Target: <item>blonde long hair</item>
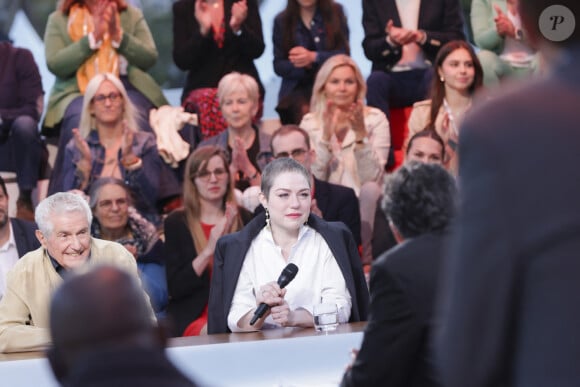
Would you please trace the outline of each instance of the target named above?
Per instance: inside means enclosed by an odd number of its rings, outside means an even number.
[[[95,120],[89,109],[91,105],[93,98],[101,84],[105,81],[109,81],[117,88],[123,99],[123,117],[129,129],[134,131],[138,131],[137,122],[137,112],[133,104],[129,98],[125,88],[120,79],[113,74],[109,73],[102,73],[94,76],[87,85],[83,100],[81,116],[79,124],[79,129],[82,136],[84,138],[89,134],[91,130],[96,129]]]
[[[319,70],[315,79],[310,107],[310,112],[315,114],[320,117],[326,109],[327,102],[327,98],[324,92],[324,89],[330,75],[336,68],[343,66],[348,66],[353,69],[358,86],[357,100],[364,101],[366,93],[366,83],[359,68],[354,60],[350,56],[343,54],[337,54],[326,60]]]
[[[183,188],[183,206],[186,217],[187,224],[193,240],[197,252],[203,251],[207,243],[207,239],[201,227],[200,219],[201,213],[201,203],[198,190],[194,180],[197,173],[206,169],[208,163],[211,158],[215,156],[219,156],[223,162],[228,175],[228,185],[222,203],[222,210],[225,210],[227,202],[236,203],[233,184],[229,170],[229,162],[225,153],[220,147],[208,145],[199,147],[191,154],[187,160],[185,168]],[[237,231],[242,228],[243,224],[239,212],[237,216],[227,233]]]

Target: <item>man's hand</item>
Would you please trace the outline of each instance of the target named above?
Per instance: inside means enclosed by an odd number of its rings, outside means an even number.
[[[509,37],[514,38],[516,37],[515,32],[515,27],[509,19],[503,12],[500,7],[496,4],[493,5],[497,15],[494,19],[496,26],[496,30],[499,35],[503,37]]]

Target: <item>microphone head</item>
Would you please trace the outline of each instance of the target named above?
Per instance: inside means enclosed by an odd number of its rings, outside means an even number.
[[[298,267],[294,264],[293,263],[289,263],[283,270],[279,277],[277,282],[280,287],[283,288],[290,282],[294,279],[298,271]]]

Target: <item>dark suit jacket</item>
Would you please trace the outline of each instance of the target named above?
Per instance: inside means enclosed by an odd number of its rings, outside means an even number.
[[[385,253],[373,263],[370,280],[371,303],[369,321],[365,331],[360,351],[350,372],[345,375],[341,386],[394,386],[421,387],[438,386],[433,377],[433,363],[429,349],[429,340],[432,330],[435,301],[440,265],[443,260],[446,238],[446,234],[441,232],[426,234],[407,240]]]
[[[242,33],[239,37],[234,34],[229,25],[232,5],[236,0],[224,0],[224,6],[225,36],[222,48],[218,47],[211,31],[205,38],[201,35],[198,22],[195,17],[195,0],[178,0],[173,5],[173,60],[180,69],[188,72],[186,83],[183,89],[182,100],[194,89],[207,87],[216,88],[220,79],[225,75],[233,71],[247,74],[255,78],[260,88],[261,95],[264,96],[264,90],[257,71],[253,61],[261,56],[265,48],[265,44],[263,38],[262,25],[256,0],[247,0],[248,15],[242,26]]]
[[[211,282],[208,317],[208,334],[229,332],[227,318],[241,269],[247,252],[253,240],[266,224],[264,212],[257,216],[239,232],[227,235],[219,239],[216,248],[214,258],[214,270]],[[368,291],[359,254],[355,243],[350,232],[343,223],[327,222],[316,216],[311,214],[307,222],[311,227],[322,235],[336,259],[345,280],[352,302],[350,321],[363,321],[367,319],[368,303]]]
[[[363,24],[365,35],[363,42],[363,47],[366,57],[373,62],[372,71],[379,70],[388,71],[400,60],[402,53],[401,48],[392,48],[386,41],[386,35],[385,28],[390,18],[396,27],[401,27],[401,22],[395,0],[363,0]],[[464,39],[463,28],[463,20],[460,7],[459,0],[431,0],[427,1],[421,1],[419,10],[418,29],[424,30],[427,35],[426,42],[422,47],[427,59],[433,62],[440,47],[449,41],[457,39]]]
[[[35,232],[37,229],[36,223],[16,218],[10,218],[11,226],[14,234],[15,240],[16,245],[19,257],[21,257],[27,253],[40,247],[40,243],[36,237]]]
[[[318,208],[321,210],[324,220],[329,221],[339,221],[344,223],[351,231],[357,245],[361,245],[360,222],[360,215],[358,198],[352,189],[347,187],[327,182],[314,178],[314,196],[316,200]]]
[[[568,51],[545,79],[528,82],[521,89],[508,91],[475,109],[463,123],[459,144],[459,172],[460,192],[462,196],[457,231],[453,239],[442,302],[441,329],[437,342],[438,361],[445,386],[453,387],[508,386],[513,387],[578,386],[580,382],[580,342],[579,338],[580,310],[577,296],[580,292],[580,176],[577,169],[580,164],[580,46],[573,51]]]
[[[169,297],[167,309],[167,314],[171,321],[172,327],[172,336],[181,336],[188,325],[194,320],[200,316],[208,301],[209,296],[210,278],[209,270],[205,270],[200,277],[193,269],[192,261],[198,255],[183,210],[174,210],[165,220],[165,228],[166,274]],[[247,223],[252,216],[246,211],[241,209],[242,223]]]

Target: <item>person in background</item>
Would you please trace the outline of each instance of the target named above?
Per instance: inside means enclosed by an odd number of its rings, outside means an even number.
[[[349,32],[346,19],[341,5],[332,0],[288,0],[285,10],[279,13],[274,20],[273,38],[274,48],[274,72],[283,79],[278,96],[278,104],[276,108],[282,124],[298,124],[304,115],[308,112],[312,89],[317,71],[325,60],[334,55],[340,53],[349,54]]]
[[[311,101],[310,112],[303,117],[300,127],[307,131],[311,140],[311,145],[316,153],[316,158],[312,165],[312,173],[321,180],[336,184],[340,184],[353,189],[359,198],[361,225],[363,263],[367,264],[372,262],[371,239],[377,202],[381,194],[381,185],[390,145],[389,123],[386,117],[379,109],[364,106],[364,99],[366,84],[358,67],[352,58],[342,53],[328,59],[321,67],[316,78]]]
[[[535,72],[538,68],[538,57],[524,33],[521,18],[518,11],[518,0],[473,0],[471,8],[471,20],[475,44],[480,48],[477,54],[483,68],[483,81],[486,86],[497,86],[501,80],[509,77],[524,78]]]
[[[27,253],[41,246],[35,235],[36,225],[32,222],[21,219],[9,217],[9,198],[4,180],[0,175],[0,300],[6,290],[6,280],[7,274],[21,257]]]
[[[261,172],[257,161],[260,151],[268,150],[270,136],[260,131],[253,121],[259,109],[259,89],[255,79],[248,75],[234,72],[224,76],[220,81],[218,87],[218,97],[221,110],[227,124],[227,130],[202,142],[200,145],[218,145],[227,153],[230,160],[229,167],[232,179],[234,180],[238,202],[251,212],[259,205],[257,198],[261,179]]]
[[[121,81],[112,74],[98,74],[88,83],[83,102],[81,121],[79,127],[73,130],[73,137],[66,146],[63,169],[60,173],[56,172],[57,178],[62,180],[61,190],[79,189],[88,193],[93,182],[100,177],[115,177],[127,182],[135,201],[135,206],[141,214],[157,225],[160,221],[157,205],[162,198],[179,194],[180,186],[176,178],[158,155],[154,134],[139,130],[134,106],[129,98]]]
[[[146,387],[160,386],[173,387],[195,387],[195,383],[182,374],[170,361],[165,352],[167,341],[163,326],[156,326],[149,317],[149,309],[142,297],[140,286],[130,274],[113,266],[102,265],[82,273],[68,277],[55,292],[50,304],[50,332],[53,342],[47,353],[47,358],[55,377],[61,385],[69,387],[105,387],[137,386]]]
[[[341,221],[349,228],[357,244],[361,244],[359,203],[354,191],[350,188],[320,180],[311,175],[311,185],[313,193],[311,204],[311,212],[327,221]],[[295,125],[284,125],[273,133],[270,146],[274,158],[290,157],[302,164],[309,172],[316,157],[315,151],[310,148],[310,139],[306,131]]]
[[[42,133],[49,137],[58,136],[58,150],[54,165],[54,171],[61,171],[64,158],[65,147],[73,135],[72,130],[78,127],[81,119],[83,98],[88,82],[98,73],[111,73],[120,78],[133,104],[139,113],[139,127],[152,132],[148,122],[149,110],[168,103],[159,85],[147,72],[157,61],[158,53],[151,33],[141,10],[129,4],[124,0],[63,0],[58,3],[57,8],[48,18],[44,37],[45,53],[48,69],[55,75],[56,79],[49,96],[47,109],[44,119]],[[60,186],[53,186],[52,177],[48,190],[49,194],[60,191]]]
[[[262,27],[257,0],[179,0],[173,3],[173,60],[180,69],[187,72],[187,77],[181,97],[182,103],[186,101],[191,92],[201,88],[216,88],[221,79],[227,74],[233,71],[250,75],[257,83],[259,90],[260,100],[264,99],[264,91],[259,75],[253,61],[261,56],[265,48],[263,37]]]
[[[446,144],[446,159],[442,162],[452,173],[457,174],[457,163],[456,152],[460,127],[464,116],[471,107],[475,94],[481,90],[484,77],[482,67],[475,53],[469,43],[459,40],[446,43],[439,51],[435,59],[433,66],[436,75],[433,79],[431,89],[431,99],[415,103],[408,122],[409,132],[409,137],[427,128],[436,131]]]
[[[367,98],[368,105],[378,108],[388,116],[390,108],[406,107],[425,98],[433,75],[431,65],[441,46],[451,40],[464,39],[462,14],[459,0],[404,1],[392,0],[363,0],[363,24],[365,36],[362,44],[365,55],[372,63],[372,71],[367,80],[368,87]]]
[[[52,292],[62,283],[64,277],[77,270],[81,270],[89,265],[110,264],[128,271],[140,283],[135,259],[124,247],[116,243],[90,237],[90,227],[92,215],[89,205],[83,197],[73,193],[65,192],[51,195],[40,202],[35,211],[35,217],[38,228],[36,235],[42,246],[24,255],[14,266],[7,276],[5,296],[0,300],[0,352],[19,352],[44,350],[50,342],[48,306]],[[155,319],[147,295],[143,290],[142,294],[150,311],[150,318]]]
[[[154,310],[157,316],[163,316],[168,300],[168,294],[165,273],[165,261],[166,257],[164,243],[155,226],[144,218],[133,206],[130,190],[124,182],[114,177],[103,177],[98,179],[92,184],[89,196],[89,204],[93,213],[93,220],[91,226],[91,235],[96,238],[117,242],[124,246],[135,258],[143,285],[149,296]]]
[[[384,253],[373,263],[370,278],[370,316],[360,349],[353,351],[354,359],[343,377],[341,386],[398,386],[423,387],[440,386],[433,366],[430,342],[433,332],[433,319],[440,272],[444,260],[450,225],[455,213],[457,189],[454,178],[439,165],[411,161],[403,165],[387,179],[383,199],[383,209],[398,245]]]
[[[37,185],[43,161],[43,155],[47,155],[45,146],[41,139],[38,129],[38,123],[43,110],[44,100],[44,94],[39,69],[30,51],[23,48],[14,47],[7,37],[0,37],[0,169],[7,171],[15,171],[19,192],[17,203],[17,217],[28,220],[34,220],[34,206],[32,200],[32,191]]]
[[[444,143],[440,136],[433,130],[429,129],[425,129],[414,134],[409,140],[406,147],[405,162],[414,162],[412,161],[442,165],[445,158],[445,148]],[[397,242],[394,236],[383,211],[378,209],[375,215],[372,244],[373,253],[373,257],[378,257],[388,250],[395,246]]]
[[[367,315],[368,291],[356,245],[350,232],[342,222],[327,222],[310,213],[312,193],[310,173],[298,162],[289,158],[281,158],[272,161],[265,168],[261,188],[260,200],[265,211],[257,216],[240,231],[220,238],[215,249],[214,272],[212,276],[208,315],[208,333],[218,333],[250,331],[276,327],[313,327],[312,306],[320,301],[336,303],[339,308],[342,321],[364,321]],[[295,278],[284,290],[274,281],[288,263],[294,263],[299,269]],[[271,307],[253,326],[249,324],[256,309],[262,302]]]
[[[167,314],[172,324],[172,336],[197,335],[205,331],[211,274],[214,266],[214,251],[217,240],[223,235],[238,230],[251,219],[251,214],[243,208],[238,207],[234,196],[233,185],[226,155],[219,146],[199,146],[189,157],[186,163],[183,192],[183,209],[174,210],[165,220],[166,254],[166,269],[169,298]]]
[[[477,106],[463,122],[459,139],[459,213],[449,250],[449,258],[442,273],[440,306],[436,318],[439,329],[434,342],[435,360],[442,383],[448,387],[480,387],[487,386],[535,387],[546,386],[573,387],[580,379],[578,333],[580,318],[577,295],[580,291],[580,262],[577,255],[580,250],[580,180],[577,175],[580,162],[580,69],[580,30],[578,23],[580,4],[577,0],[520,0],[518,12],[528,40],[544,59],[548,71],[539,79],[497,90],[502,93]],[[563,16],[553,30],[549,19]],[[547,157],[548,149],[556,152]]]

